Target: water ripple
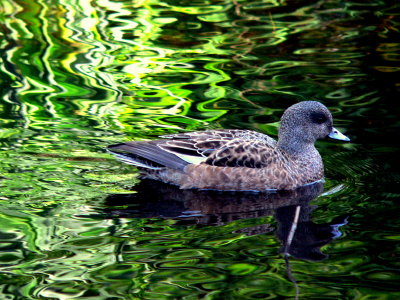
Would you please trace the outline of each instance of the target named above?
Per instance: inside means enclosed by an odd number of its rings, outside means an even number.
[[[398,205],[397,134],[399,125],[396,98],[399,82],[398,4],[389,0],[362,2],[320,1],[287,2],[270,0],[172,1],[42,1],[4,0],[0,6],[0,85],[0,261],[1,299],[81,298],[86,299],[139,299],[200,298],[211,299],[296,298],[296,278],[301,298],[398,298]],[[276,137],[279,118],[286,107],[302,99],[320,100],[330,108],[335,118],[335,125],[352,137],[352,144],[317,143],[326,165],[326,188],[330,191],[313,200],[312,219],[302,222],[301,226],[330,228],[329,224],[343,224],[343,218],[349,221],[341,235],[323,248],[330,258],[318,263],[290,258],[292,279],[280,252],[281,244],[276,234],[281,229],[272,209],[219,215],[201,219],[195,212],[210,203],[198,195],[189,203],[198,206],[183,212],[194,214],[182,220],[131,217],[140,209],[133,203],[105,204],[105,196],[111,193],[131,194],[140,181],[136,170],[113,161],[103,150],[105,145],[128,139],[152,139],[159,135],[181,131],[217,128],[254,128]],[[170,209],[184,205],[181,199],[176,199]],[[231,194],[229,203],[218,207],[233,207]],[[159,196],[147,196],[147,204]],[[157,204],[157,209],[166,205],[164,201]],[[243,208],[249,203],[242,199]]]

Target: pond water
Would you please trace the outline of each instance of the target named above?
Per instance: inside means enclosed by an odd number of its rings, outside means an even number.
[[[337,0],[314,1],[252,0],[130,1],[86,0],[3,0],[0,4],[0,171],[0,299],[400,299],[400,223],[399,219],[400,177],[398,165],[400,62],[400,5],[398,1],[382,0],[358,2]],[[284,108],[304,99],[319,100],[332,109],[336,127],[353,139],[351,143],[323,141],[316,144],[325,161],[326,181],[294,192],[263,194],[182,190],[153,181],[141,181],[135,168],[118,162],[103,150],[106,145],[121,141],[151,139],[163,134],[214,128],[242,128],[260,131],[276,137],[278,122]]]

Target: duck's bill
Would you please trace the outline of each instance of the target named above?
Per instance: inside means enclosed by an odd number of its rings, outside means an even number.
[[[328,136],[333,139],[335,139],[345,141],[350,141],[350,140],[347,136],[343,135],[340,131],[335,128],[332,128],[332,131],[330,132]]]

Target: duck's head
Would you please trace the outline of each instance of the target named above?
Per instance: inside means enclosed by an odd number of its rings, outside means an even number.
[[[332,115],[326,106],[316,101],[303,101],[289,107],[284,113],[281,119],[281,123],[279,131],[279,142],[290,143],[296,144],[297,147],[300,144],[313,144],[317,139],[321,139],[327,137],[344,141],[349,141],[351,140],[333,127],[333,120]]]

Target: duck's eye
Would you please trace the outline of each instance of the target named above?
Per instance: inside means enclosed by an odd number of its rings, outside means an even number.
[[[317,112],[313,112],[312,114],[311,112],[311,119],[313,123],[321,124],[326,122],[327,120],[327,116],[325,114]]]

